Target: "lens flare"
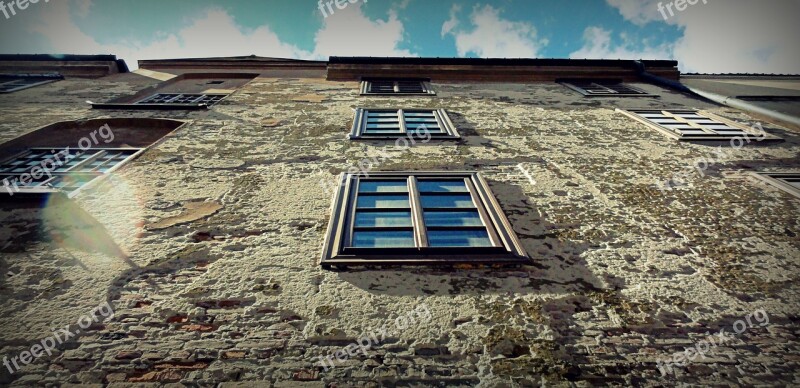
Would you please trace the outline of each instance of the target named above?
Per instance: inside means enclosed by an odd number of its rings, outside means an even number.
[[[144,206],[135,185],[119,175],[110,174],[99,180],[95,181],[73,198],[69,198],[65,195],[50,195],[42,212],[44,233],[50,236],[53,242],[63,249],[99,255],[107,260],[126,259],[140,238],[144,221]],[[65,178],[71,181],[82,181],[84,177],[77,176]]]

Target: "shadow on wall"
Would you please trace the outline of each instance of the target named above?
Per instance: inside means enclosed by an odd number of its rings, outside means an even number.
[[[589,248],[589,244],[559,240],[559,226],[548,222],[527,201],[527,196],[519,187],[490,180],[491,188],[526,250],[533,259],[533,265],[515,269],[482,269],[470,270],[431,268],[403,268],[378,270],[354,269],[338,274],[341,279],[371,293],[396,296],[509,294],[564,294],[596,292],[604,288],[603,281],[596,277],[585,265],[579,256]]]

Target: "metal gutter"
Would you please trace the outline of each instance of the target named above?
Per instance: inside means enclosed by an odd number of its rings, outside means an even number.
[[[644,63],[640,61],[635,61],[639,75],[645,80],[649,81],[657,85],[663,86],[689,94],[723,105],[763,115],[778,120],[800,126],[800,118],[789,115],[759,106],[750,103],[733,97],[729,97],[687,86],[677,81],[670,80],[648,73]]]

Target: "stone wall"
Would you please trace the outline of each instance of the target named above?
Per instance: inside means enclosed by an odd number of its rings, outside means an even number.
[[[361,97],[356,83],[307,78],[257,78],[208,112],[91,111],[85,101],[103,102],[159,82],[134,74],[121,74],[93,81],[71,79],[0,97],[0,140],[5,141],[55,121],[109,117],[156,117],[187,120],[187,124],[96,188],[67,203],[52,202],[41,210],[6,208],[0,215],[0,356],[13,357],[109,301],[115,312],[14,374],[2,367],[0,383],[13,385],[106,384],[113,387],[163,383],[192,386],[461,386],[608,385],[743,384],[798,384],[798,270],[800,250],[799,199],[747,177],[745,171],[800,168],[798,131],[764,123],[767,131],[788,141],[772,145],[754,144],[735,150],[682,187],[663,192],[655,186],[714,152],[712,146],[675,142],[613,110],[617,108],[701,108],[749,124],[754,118],[650,85],[635,85],[662,98],[587,99],[558,84],[433,84],[437,97]],[[535,265],[516,269],[399,269],[324,271],[317,265],[330,212],[331,194],[319,186],[381,149],[390,155],[373,170],[477,170],[483,173]],[[355,107],[445,107],[464,138],[457,142],[433,142],[399,150],[392,143],[347,141]],[[694,345],[708,333],[731,332],[734,324],[761,309],[769,316],[769,325],[756,324],[664,377],[656,362]],[[314,357],[334,355],[367,334],[377,337],[374,345],[325,370]],[[385,325],[386,335],[372,334]]]

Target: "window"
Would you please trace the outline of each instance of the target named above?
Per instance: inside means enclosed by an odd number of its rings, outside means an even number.
[[[497,264],[528,264],[529,260],[506,218],[484,180],[478,173],[464,172],[384,172],[365,175],[343,173],[335,199],[321,264],[326,267],[334,266],[406,264],[410,265]]]
[[[217,103],[227,96],[226,94],[177,94],[163,93],[154,95],[137,102],[137,104],[159,104],[182,105],[200,105],[211,106]]]
[[[350,139],[396,139],[402,137],[412,136],[428,138],[429,134],[431,138],[446,139],[456,139],[460,136],[445,110],[417,109],[364,109],[358,108],[356,112],[353,127],[350,135]]]
[[[411,79],[405,80],[375,79],[370,80],[363,80],[361,86],[361,94],[364,95],[415,95],[435,95],[435,93],[431,88],[429,82],[425,80],[415,80]]]
[[[656,95],[652,95],[640,89],[624,84],[620,81],[610,80],[562,80],[561,84],[581,93],[587,97],[657,97]]]
[[[10,93],[21,90],[41,85],[63,79],[61,75],[56,74],[40,75],[27,74],[25,75],[0,75],[0,93]]]
[[[84,152],[68,149],[57,152],[50,148],[32,148],[0,163],[0,182],[3,194],[31,193],[35,194],[62,191],[72,198],[81,188],[95,179],[111,172],[124,163],[138,155],[143,150],[134,148],[126,149],[88,149]]]
[[[800,198],[800,171],[794,171],[796,172],[770,173],[754,173],[755,177],[791,194],[792,194]]]
[[[684,141],[726,141],[736,138],[745,139],[761,139],[757,141],[783,141],[780,138],[756,131],[743,125],[710,113],[691,110],[617,110],[653,128],[674,139]]]

